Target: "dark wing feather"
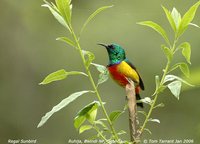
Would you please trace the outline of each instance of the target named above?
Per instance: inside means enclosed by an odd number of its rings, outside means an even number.
[[[141,78],[141,77],[137,71],[135,66],[127,59],[125,59],[125,61],[128,65],[129,63],[129,67],[130,66],[136,71],[139,76],[139,85],[142,90],[146,89],[144,88],[144,84]]]

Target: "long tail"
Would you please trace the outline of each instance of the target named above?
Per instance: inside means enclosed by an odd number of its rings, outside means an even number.
[[[140,91],[140,87],[138,86],[136,86],[135,90],[136,96],[136,100],[140,100],[141,98],[139,93]],[[140,106],[142,109],[144,107],[143,103],[137,103],[137,106]]]

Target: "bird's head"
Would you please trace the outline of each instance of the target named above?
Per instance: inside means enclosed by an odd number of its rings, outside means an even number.
[[[124,50],[120,45],[116,44],[112,44],[108,45],[100,43],[101,44],[97,44],[100,45],[106,48],[108,53],[109,59],[109,64],[115,64],[119,63],[125,59],[126,59],[125,51]]]

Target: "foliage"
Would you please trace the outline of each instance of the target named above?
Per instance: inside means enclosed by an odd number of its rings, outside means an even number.
[[[163,76],[162,74],[161,81],[159,75],[155,76],[156,88],[154,94],[152,95],[153,99],[151,104],[150,102],[150,108],[148,112],[149,113],[144,112],[140,112],[144,114],[145,118],[144,122],[140,128],[140,133],[139,138],[145,129],[146,131],[146,124],[150,121],[161,123],[158,119],[154,119],[150,118],[151,115],[153,111],[153,109],[165,106],[161,103],[156,105],[157,99],[158,97],[161,92],[167,88],[168,88],[175,97],[179,100],[181,89],[183,83],[190,86],[194,86],[185,80],[180,77],[171,74],[174,70],[179,69],[180,69],[183,74],[187,77],[191,76],[190,75],[188,64],[191,64],[190,58],[191,56],[191,47],[189,42],[182,42],[181,44],[177,45],[179,41],[180,37],[181,37],[188,27],[190,25],[197,27],[199,27],[195,24],[191,23],[200,4],[200,1],[199,1],[191,7],[190,8],[184,15],[182,18],[181,15],[175,7],[171,12],[166,8],[163,5],[162,7],[166,15],[168,21],[174,33],[174,38],[173,42],[170,42],[166,32],[163,27],[154,22],[150,21],[139,22],[138,24],[142,25],[147,26],[153,29],[159,34],[160,34],[166,43],[165,45],[161,45],[161,49],[162,49],[167,59],[167,63],[163,71]],[[182,54],[186,61],[187,62],[177,62],[173,63],[174,58],[176,53],[180,52],[180,50]]]
[[[117,134],[113,126],[113,123],[121,113],[114,113],[116,112],[111,113],[110,117],[105,108],[104,103],[101,98],[98,91],[98,86],[103,83],[108,79],[108,72],[106,67],[98,64],[92,63],[94,61],[95,57],[93,53],[89,51],[82,49],[79,42],[81,34],[89,23],[91,21],[95,18],[96,15],[105,10],[113,6],[105,6],[98,9],[90,15],[83,25],[80,32],[76,35],[72,25],[72,7],[71,0],[55,0],[55,5],[54,3],[50,3],[46,1],[43,7],[47,7],[59,23],[67,29],[71,35],[71,37],[60,37],[55,40],[58,40],[64,42],[70,46],[75,48],[79,53],[85,68],[85,72],[73,71],[66,71],[63,69],[59,70],[48,75],[40,84],[43,85],[48,84],[52,82],[66,79],[70,75],[82,75],[87,76],[92,86],[92,90],[86,90],[74,93],[64,99],[58,104],[54,106],[52,110],[44,115],[41,120],[37,127],[43,126],[52,115],[62,109],[75,100],[79,97],[86,93],[91,93],[95,95],[97,100],[95,100],[87,105],[79,111],[74,119],[74,127],[82,133],[88,130],[93,129],[97,132],[96,136],[101,138],[106,142],[110,140],[119,140],[118,135],[123,133],[123,131],[119,131],[121,132]],[[99,78],[97,82],[94,81],[90,71],[90,66],[94,66],[99,72]],[[106,118],[96,119],[97,111],[100,106]],[[104,132],[110,133],[110,139],[106,138]],[[83,124],[87,122],[90,124]]]
[[[40,84],[43,85],[48,84],[52,82],[63,80],[67,78],[67,76],[74,75],[82,75],[86,76],[91,84],[91,90],[85,90],[78,92],[73,93],[69,96],[62,100],[60,103],[53,107],[53,109],[45,114],[42,118],[38,126],[39,127],[43,126],[51,116],[55,113],[59,111],[71,103],[84,94],[90,93],[95,96],[94,101],[88,104],[78,112],[74,119],[74,127],[81,133],[85,132],[89,130],[94,130],[98,133],[93,137],[97,137],[101,139],[106,143],[110,143],[114,141],[119,144],[121,140],[119,136],[127,133],[121,129],[118,133],[113,126],[115,121],[123,114],[126,109],[122,110],[116,110],[108,114],[105,108],[105,103],[103,102],[98,90],[98,86],[104,83],[108,78],[108,72],[105,66],[93,63],[95,56],[92,52],[82,49],[81,45],[79,40],[80,40],[82,33],[86,27],[96,16],[96,15],[105,10],[113,6],[105,6],[98,9],[90,15],[83,25],[79,33],[77,35],[72,25],[72,5],[71,0],[55,0],[55,4],[45,1],[43,7],[47,7],[58,22],[66,28],[70,32],[70,37],[60,37],[56,39],[63,42],[76,49],[80,56],[83,63],[84,68],[85,68],[84,72],[74,71],[67,71],[63,69],[59,70],[48,75]],[[150,105],[150,108],[147,114],[145,111],[137,111],[144,115],[145,119],[139,130],[140,131],[139,138],[144,131],[152,132],[145,127],[148,122],[153,122],[160,123],[160,120],[151,117],[153,109],[164,106],[164,103],[157,104],[157,99],[159,94],[164,90],[168,88],[177,99],[179,99],[182,84],[184,83],[188,85],[193,86],[183,79],[170,73],[179,68],[185,76],[189,77],[190,73],[188,66],[188,64],[191,64],[190,58],[191,56],[191,47],[189,42],[183,42],[177,45],[179,39],[188,27],[190,25],[198,27],[196,24],[191,23],[195,15],[196,10],[200,4],[200,2],[198,2],[188,10],[182,18],[181,15],[174,7],[171,12],[163,6],[162,7],[165,13],[170,25],[173,30],[174,34],[174,40],[175,41],[171,42],[164,28],[156,23],[151,21],[146,21],[138,23],[138,24],[150,27],[156,31],[157,33],[161,35],[166,43],[165,45],[160,45],[167,59],[167,63],[165,68],[164,68],[162,77],[155,76],[156,88],[154,93],[151,98],[147,97],[139,101]],[[181,52],[186,61],[187,62],[180,62],[172,63],[175,53]],[[97,82],[95,82],[92,76],[90,69],[91,65],[95,67],[99,73],[99,77]],[[97,119],[97,113],[100,107],[104,115],[104,118]],[[125,143],[129,143],[128,141],[124,141]]]

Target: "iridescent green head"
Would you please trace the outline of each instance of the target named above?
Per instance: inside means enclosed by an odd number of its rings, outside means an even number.
[[[104,46],[107,50],[109,58],[109,65],[117,64],[126,59],[125,51],[124,50],[120,45],[116,44],[107,45],[103,44],[99,44],[99,45]]]

